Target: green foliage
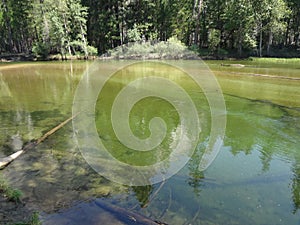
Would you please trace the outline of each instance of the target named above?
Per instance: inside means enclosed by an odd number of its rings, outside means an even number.
[[[39,218],[39,213],[38,212],[34,212],[32,216],[31,217],[30,222],[29,220],[28,225],[41,225],[42,224]]]
[[[49,55],[50,51],[50,47],[47,43],[41,42],[37,42],[33,45],[32,50],[33,54],[38,58],[47,59]]]
[[[23,53],[33,52],[36,56],[46,59],[49,54],[60,54],[61,56],[78,54],[86,56],[95,55],[96,51],[91,46],[95,46],[100,53],[104,53],[111,49],[127,43],[143,41],[167,42],[170,38],[175,37],[187,46],[196,51],[209,48],[208,54],[219,54],[219,48],[241,56],[251,52],[270,55],[275,52],[281,47],[288,48],[292,47],[296,49],[300,47],[300,4],[298,0],[183,0],[154,0],[132,1],[115,0],[111,1],[101,0],[96,1],[84,0],[48,0],[38,1],[2,0],[0,4],[0,34],[1,38],[0,47],[0,52]],[[142,46],[132,46],[134,52],[140,52],[144,54],[147,50]],[[166,46],[161,44],[158,51],[162,55],[171,50]],[[297,52],[293,52],[293,56],[298,56]],[[172,51],[179,47],[173,46]]]
[[[98,54],[98,49],[92,46],[88,45],[87,47],[87,51],[89,56],[97,56]]]
[[[182,42],[175,37],[170,37],[167,42],[161,42],[157,43],[154,47],[154,52],[159,54],[161,58],[162,57],[181,57],[186,52],[187,48]]]
[[[174,59],[181,58],[196,57],[196,55],[192,54],[184,44],[175,37],[172,37],[165,42],[153,42],[155,43],[148,42],[140,42],[133,43],[126,45],[121,46],[111,51],[110,52],[111,56],[121,58],[176,58]]]
[[[216,51],[218,46],[219,46],[221,39],[221,34],[220,30],[215,29],[211,29],[209,33],[208,41],[209,43],[209,48],[211,52],[215,52]]]
[[[142,35],[136,24],[135,23],[133,28],[128,30],[127,34],[127,38],[129,42],[136,42],[141,40],[142,39],[141,37]]]
[[[144,43],[138,44],[140,43],[135,43],[127,49],[127,55],[132,56],[130,55],[134,56],[132,55],[139,56],[145,56],[151,53],[152,49],[151,45],[148,43]]]
[[[73,41],[69,43],[71,48],[72,48],[74,54],[76,55],[80,55],[85,52],[84,51],[85,46],[83,42],[76,40]]]
[[[45,0],[42,2],[35,4],[33,17],[35,18],[35,25],[37,32],[38,39],[33,46],[32,51],[35,55],[46,59],[50,53],[54,54],[59,53],[63,56],[67,54],[71,55],[76,54],[82,54],[87,57],[96,53],[95,49],[89,47],[86,37],[87,33],[87,29],[86,25],[87,21],[87,7],[82,6],[79,0],[63,0],[59,2],[51,0]]]
[[[20,190],[16,189],[14,189],[7,184],[3,179],[0,179],[0,193],[2,193],[4,197],[6,197],[9,201],[18,202],[19,202],[23,194]]]
[[[187,49],[187,48],[181,41],[176,38],[178,37],[173,37],[169,38],[166,44],[167,46],[167,50],[166,54],[170,54],[172,56],[176,56],[176,55],[180,57],[180,56],[184,54]]]
[[[5,196],[11,201],[15,202],[19,202],[23,194],[20,190],[11,188],[8,188],[5,192]]]
[[[254,36],[252,32],[252,34],[250,33],[246,33],[243,38],[242,43],[244,49],[248,50],[252,50],[257,48],[257,44],[256,40],[255,35]]]
[[[110,51],[110,54],[114,57],[119,57],[132,58],[143,57],[147,56],[151,53],[153,52],[153,45],[152,47],[150,43],[132,43],[127,45],[121,46],[112,51]]]
[[[198,45],[192,44],[194,45],[189,46],[189,48],[188,49],[193,52],[198,53],[200,50]]]
[[[20,202],[20,200],[23,194],[20,190],[10,187],[7,183],[3,178],[0,178],[0,194],[1,194],[10,201],[16,202]],[[31,217],[27,222],[16,223],[15,225],[40,225],[42,224],[39,218],[39,214],[38,212],[34,212]]]
[[[218,50],[218,55],[221,56],[227,56],[229,54],[227,50],[220,48]]]

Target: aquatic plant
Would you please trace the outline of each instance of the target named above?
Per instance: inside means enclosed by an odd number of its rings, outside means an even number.
[[[40,225],[42,224],[40,219],[39,218],[39,214],[38,212],[34,212],[31,217],[27,222],[21,222],[13,224],[15,225]]]
[[[6,197],[9,201],[18,202],[19,202],[23,194],[20,190],[10,187],[4,179],[0,179],[0,193],[2,193],[4,197]]]

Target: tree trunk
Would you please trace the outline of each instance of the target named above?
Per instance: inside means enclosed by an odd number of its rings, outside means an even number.
[[[47,20],[46,15],[44,11],[42,4],[41,7],[41,14],[43,17],[44,27],[43,31],[43,35],[42,40],[43,38],[43,43],[47,43],[49,42],[50,34],[49,25]],[[43,3],[42,1],[41,3]]]
[[[84,48],[85,59],[89,58],[88,57],[87,43],[84,32],[81,22],[80,21],[80,26],[81,32],[82,40],[84,44],[83,48]]]
[[[96,206],[97,206],[109,212],[117,218],[126,224],[134,224],[153,225],[167,225],[167,224],[160,221],[153,220],[150,218],[145,216],[118,206],[104,201],[100,199],[97,199],[95,202]]]
[[[124,34],[123,23],[122,21],[119,25],[119,32],[120,40],[120,44],[123,45],[124,41]]]
[[[262,48],[263,36],[262,23],[260,23],[260,32],[259,30],[260,34],[259,47],[259,57],[262,57]]]
[[[4,168],[21,155],[25,152],[35,147],[42,142],[46,140],[49,136],[53,134],[63,127],[77,116],[80,113],[77,113],[63,122],[58,125],[49,131],[37,140],[33,140],[28,143],[20,150],[14,153],[9,156],[4,158],[0,158],[0,169],[2,169]]]
[[[285,36],[285,41],[284,45],[286,46],[290,45],[289,37],[290,29],[290,25],[291,19],[288,19],[286,31]]]
[[[242,55],[242,43],[243,39],[242,41],[243,36],[242,35],[243,31],[242,24],[240,24],[239,32],[238,37],[238,47],[237,45],[238,49],[238,54],[240,58]]]
[[[124,43],[125,38],[124,31],[124,18],[123,14],[125,11],[123,3],[121,3],[121,7],[118,10],[117,20],[119,21],[119,30],[120,40],[120,44],[123,45]]]
[[[8,38],[8,42],[9,52],[12,52],[13,50],[13,46],[12,31],[10,18],[8,16],[8,8],[6,0],[2,0],[3,4],[4,13],[5,17],[4,15],[6,25]]]
[[[194,0],[193,19],[194,17],[195,23],[195,31],[194,40],[194,44],[199,45],[200,45],[200,39],[199,41],[200,33],[200,22],[201,10],[203,2],[203,0]]]
[[[65,34],[67,38],[67,47],[69,55],[72,56],[72,54],[69,38],[69,34],[67,25],[67,21],[65,20],[67,20],[65,14],[63,14],[64,22]],[[67,58],[65,55],[65,59]],[[64,46],[64,43],[63,44]]]
[[[238,54],[240,58],[242,55],[242,44],[241,39],[239,39],[238,48]]]
[[[270,56],[270,51],[273,39],[273,34],[271,29],[269,32],[269,38],[267,48],[267,55]]]

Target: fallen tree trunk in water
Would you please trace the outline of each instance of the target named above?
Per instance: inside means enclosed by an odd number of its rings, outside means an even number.
[[[221,66],[232,67],[236,67],[241,68],[246,66],[242,64],[223,64],[222,62]]]
[[[69,122],[75,118],[78,114],[75,115],[69,118],[55,127],[45,134],[40,138],[36,140],[33,140],[28,143],[20,150],[12,154],[7,157],[0,159],[0,169],[2,169],[9,165],[9,164],[21,155],[28,150],[33,148],[35,147],[46,139],[64,126]]]
[[[96,205],[105,210],[111,213],[123,222],[127,224],[146,225],[167,225],[167,224],[162,222],[153,220],[147,217],[137,213],[120,207],[104,201],[99,199],[98,198],[95,202]]]
[[[1,158],[0,165],[0,169],[3,169],[5,167],[11,162],[20,156],[24,151],[25,150],[20,150],[14,153],[9,156],[2,159]]]

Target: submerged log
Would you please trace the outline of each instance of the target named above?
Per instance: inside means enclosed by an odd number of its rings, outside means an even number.
[[[20,156],[24,151],[25,150],[20,150],[16,152],[7,157],[1,159],[0,164],[0,169],[4,168],[5,167],[11,162]]]
[[[2,169],[9,165],[9,164],[21,155],[28,150],[32,149],[42,142],[57,131],[63,127],[69,122],[75,118],[78,114],[75,115],[69,118],[55,127],[38,139],[37,140],[33,140],[29,142],[20,150],[4,158],[0,159],[0,169]]]
[[[233,67],[242,68],[246,66],[242,64],[223,64],[222,62],[221,66],[229,67]]]
[[[152,220],[152,219],[145,216],[137,213],[120,207],[104,201],[99,199],[98,198],[95,202],[96,205],[101,208],[109,212],[115,216],[123,222],[127,224],[146,225],[166,225],[168,224],[158,221]]]

